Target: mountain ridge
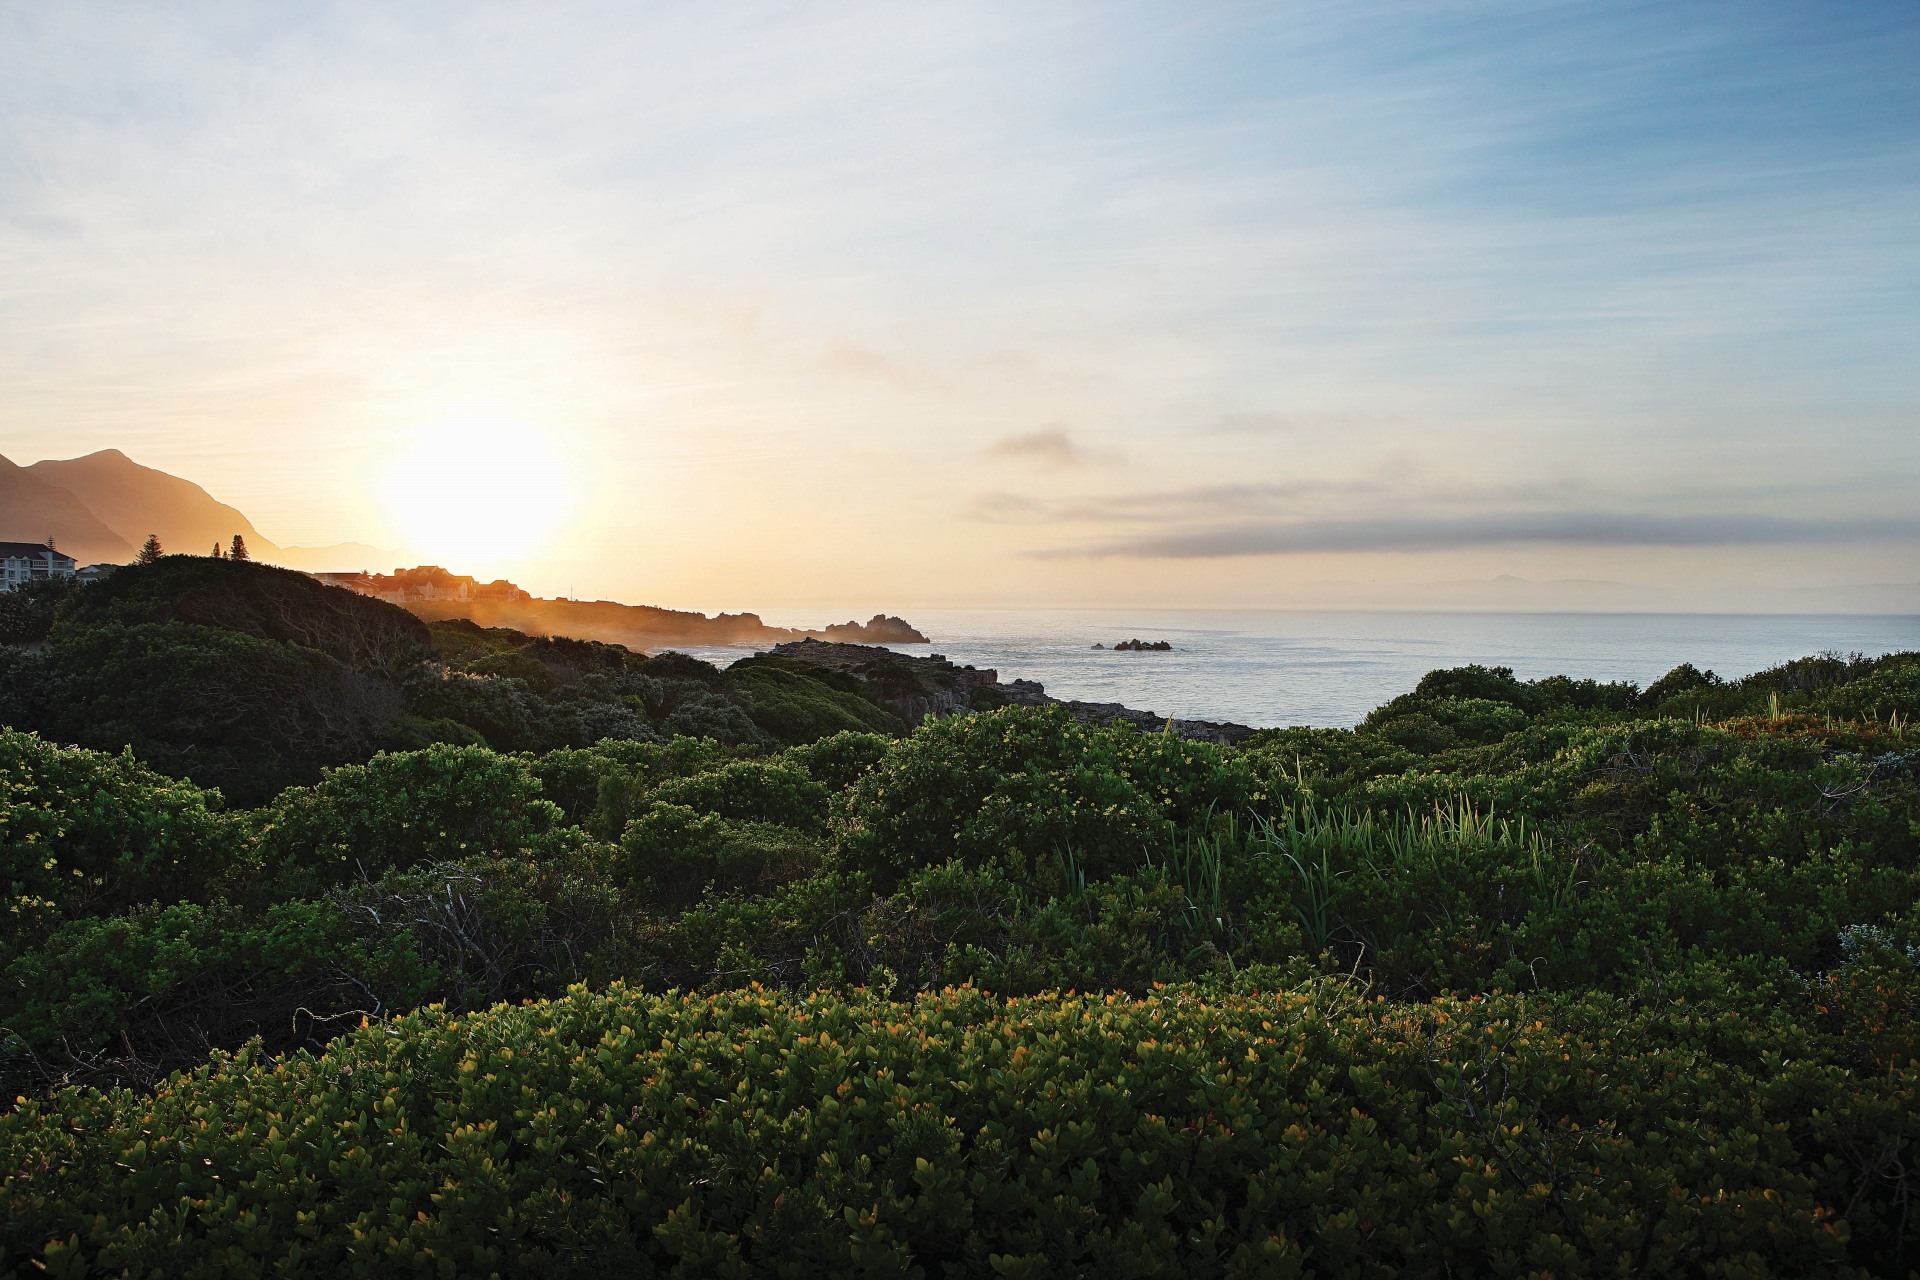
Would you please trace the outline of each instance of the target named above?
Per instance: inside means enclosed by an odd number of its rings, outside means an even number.
[[[84,563],[128,560],[134,555],[133,547],[95,514],[78,496],[0,455],[0,541],[43,542],[52,537],[60,549]]]
[[[38,461],[24,469],[28,474],[69,491],[127,544],[137,548],[151,532],[174,551],[195,552],[228,545],[235,534],[244,538],[253,555],[273,560],[282,549],[262,534],[241,511],[212,497],[205,489],[190,480],[137,463],[120,450],[110,448],[72,459]]]
[[[240,509],[219,501],[194,481],[137,462],[115,447],[68,459],[46,459],[24,466],[0,456],[0,540],[43,542],[49,537],[83,564],[130,562],[149,534],[157,535],[166,551],[206,555],[216,544],[225,549],[236,533],[244,538],[253,558],[303,570],[339,568],[343,562],[367,563],[392,554],[357,542],[324,547],[281,546],[262,533]]]

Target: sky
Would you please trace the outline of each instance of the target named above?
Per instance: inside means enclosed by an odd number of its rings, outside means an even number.
[[[1668,600],[1920,579],[1920,4],[1299,4],[67,4],[0,0],[0,453],[20,463],[111,448],[200,483],[283,545],[360,542],[554,593],[715,610],[1093,604],[1248,606],[1467,600],[1488,580],[1562,582],[1554,600],[1605,607],[1625,584]]]

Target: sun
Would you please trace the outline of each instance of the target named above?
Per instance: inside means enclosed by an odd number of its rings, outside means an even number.
[[[387,518],[413,550],[459,572],[488,564],[531,557],[545,550],[574,507],[575,485],[550,435],[533,426],[509,419],[472,417],[425,424],[409,433],[386,467],[385,503]]]

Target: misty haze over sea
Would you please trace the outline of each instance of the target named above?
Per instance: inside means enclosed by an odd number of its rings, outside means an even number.
[[[956,663],[995,668],[1003,680],[1034,679],[1062,699],[1115,702],[1180,718],[1230,721],[1261,727],[1295,724],[1351,726],[1380,704],[1409,689],[1429,670],[1471,663],[1510,667],[1524,680],[1553,675],[1647,683],[1684,661],[1733,679],[1799,656],[1830,650],[1874,655],[1920,647],[1920,615],[1538,614],[1129,609],[1039,610],[918,610],[908,618],[933,640],[929,646],[893,646],[906,654],[942,653]],[[1112,652],[1110,645],[1132,638],[1171,641],[1173,652]],[[744,655],[745,649],[698,649],[695,654],[723,665]]]

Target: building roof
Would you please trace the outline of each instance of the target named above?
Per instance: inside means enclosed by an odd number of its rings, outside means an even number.
[[[24,542],[9,542],[0,542],[0,558],[29,557],[51,554],[71,560],[73,557],[55,548],[50,548],[43,544]]]

